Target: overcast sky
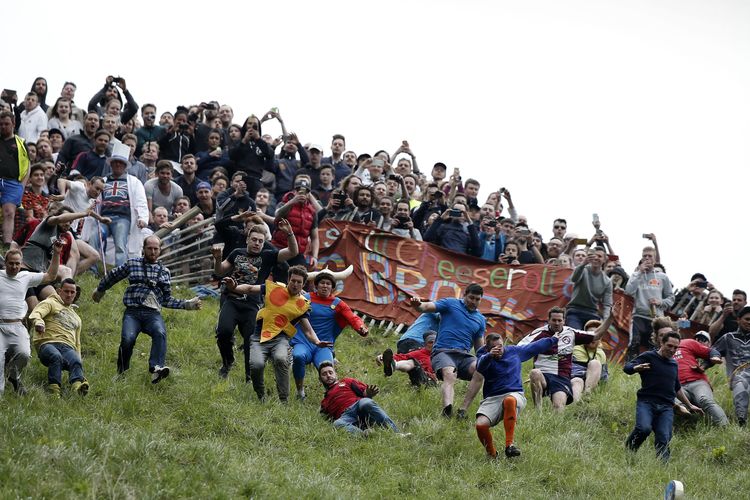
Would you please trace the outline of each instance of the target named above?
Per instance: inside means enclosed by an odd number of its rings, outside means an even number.
[[[18,90],[21,98],[36,76],[46,76],[50,85],[48,101],[52,105],[65,79],[78,83],[77,104],[83,107],[109,74],[122,75],[138,103],[155,102],[160,111],[212,99],[234,106],[236,122],[278,106],[290,130],[297,132],[302,142],[317,142],[328,148],[332,133],[343,133],[356,153],[393,150],[407,138],[424,172],[439,160],[482,182],[480,198],[503,185],[510,190],[520,212],[548,239],[554,217],[567,218],[570,231],[590,237],[592,213],[596,212],[629,273],[637,263],[645,232],[656,232],[669,277],[680,287],[700,270],[725,294],[736,288],[750,289],[750,270],[745,261],[750,243],[745,192],[750,151],[750,3],[741,1],[447,1],[382,1],[375,3],[321,1],[249,2],[55,2],[39,0],[4,5],[6,57],[0,85]],[[263,131],[279,133],[275,124]]]

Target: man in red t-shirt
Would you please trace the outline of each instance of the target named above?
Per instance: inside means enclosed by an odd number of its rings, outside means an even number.
[[[695,335],[695,339],[682,339],[674,357],[678,364],[678,377],[683,390],[691,402],[702,409],[711,419],[714,424],[722,427],[728,425],[728,419],[724,411],[714,398],[711,386],[705,373],[705,368],[698,360],[706,360],[710,365],[723,363],[718,351],[711,348],[708,332],[700,331]]]
[[[320,407],[321,412],[333,421],[334,428],[343,428],[349,432],[357,435],[368,434],[373,426],[377,425],[390,428],[395,432],[400,432],[391,418],[371,399],[380,392],[376,385],[367,385],[358,380],[351,378],[338,379],[333,364],[329,361],[325,361],[319,365],[319,378],[325,389],[325,394]]]

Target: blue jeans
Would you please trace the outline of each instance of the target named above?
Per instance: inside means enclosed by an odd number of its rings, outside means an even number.
[[[596,314],[585,310],[572,307],[566,309],[566,325],[578,330],[583,330],[586,323],[590,320],[599,320],[603,319]]]
[[[313,362],[316,369],[324,361],[329,361],[333,362],[334,358],[332,349],[327,347],[322,347],[312,346],[305,343],[298,343],[293,346],[293,375],[296,381],[304,379],[306,371],[306,365]],[[300,332],[296,335],[302,335]]]
[[[38,350],[39,358],[43,365],[48,367],[48,383],[62,385],[62,370],[69,370],[69,382],[83,381],[84,377],[81,358],[76,350],[67,344],[50,342],[42,345]]]
[[[333,422],[334,427],[339,428],[343,428],[351,433],[360,434],[365,429],[377,425],[390,427],[394,432],[399,432],[398,428],[386,413],[370,398],[362,398],[347,409],[338,419]]]
[[[113,220],[109,225],[99,224],[101,228],[101,241],[104,242],[106,250],[106,241],[109,235],[112,236],[115,246],[115,264],[118,266],[124,264],[127,259],[128,237],[129,237],[131,222],[128,217],[120,216],[108,216]],[[100,245],[99,235],[96,232],[89,243],[96,249],[100,250]]]
[[[658,457],[665,461],[669,460],[670,454],[669,443],[672,436],[674,412],[673,414],[673,404],[658,403],[638,400],[636,406],[636,421],[635,428],[628,437],[626,441],[626,445],[631,451],[636,451],[647,438],[652,431],[654,432],[656,453]]]
[[[167,347],[167,337],[166,327],[160,312],[154,309],[143,307],[126,307],[123,317],[122,330],[117,365],[119,374],[129,369],[130,361],[135,343],[140,332],[147,333],[152,339],[149,361],[149,371],[153,372],[155,366],[164,366]]]

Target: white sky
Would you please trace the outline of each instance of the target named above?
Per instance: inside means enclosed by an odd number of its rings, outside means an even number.
[[[746,206],[743,202],[750,152],[750,3],[742,1],[653,0],[649,1],[382,1],[364,6],[362,2],[324,1],[246,2],[206,1],[101,3],[36,1],[5,4],[3,31],[7,56],[0,75],[0,85],[26,93],[36,75],[49,79],[48,103],[53,104],[65,79],[78,83],[77,104],[83,107],[109,74],[123,76],[138,103],[155,102],[161,111],[210,99],[233,105],[237,124],[251,113],[260,114],[275,106],[302,142],[318,142],[328,150],[332,133],[344,133],[348,148],[360,153],[394,149],[407,138],[424,172],[439,160],[482,182],[481,197],[503,185],[511,191],[519,211],[548,239],[554,217],[567,218],[569,231],[590,237],[592,212],[596,212],[629,273],[637,263],[645,232],[656,232],[670,279],[682,287],[693,272],[702,271],[725,295],[737,287],[750,290],[750,269],[745,264],[750,232],[745,229]],[[275,124],[263,132],[278,133]]]

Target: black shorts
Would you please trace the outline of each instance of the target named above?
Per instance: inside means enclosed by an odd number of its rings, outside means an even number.
[[[543,373],[546,383],[546,388],[543,394],[552,397],[552,395],[558,392],[564,392],[567,396],[566,406],[573,402],[572,386],[569,379],[555,374]]]

